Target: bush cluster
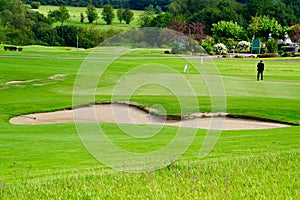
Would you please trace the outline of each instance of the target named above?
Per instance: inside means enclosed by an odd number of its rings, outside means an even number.
[[[236,47],[237,50],[240,51],[249,51],[251,46],[251,43],[246,41],[242,41],[238,42],[238,43]]]
[[[213,51],[218,55],[222,55],[227,54],[227,48],[224,44],[220,43],[218,43],[213,46]]]

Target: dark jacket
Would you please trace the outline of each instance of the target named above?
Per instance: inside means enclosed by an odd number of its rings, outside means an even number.
[[[257,64],[257,71],[264,71],[264,63],[260,62]]]

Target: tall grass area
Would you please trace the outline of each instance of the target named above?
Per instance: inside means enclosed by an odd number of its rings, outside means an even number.
[[[116,171],[97,161],[82,144],[74,123],[39,125],[14,125],[9,123],[9,119],[15,116],[31,113],[59,110],[72,107],[72,95],[74,83],[78,70],[86,57],[92,50],[82,50],[66,47],[27,46],[20,52],[6,52],[0,44],[0,199],[298,199],[300,195],[300,125],[300,61],[278,58],[264,59],[266,68],[264,81],[256,81],[256,64],[259,60],[254,58],[234,59],[218,59],[213,61],[220,72],[226,93],[227,112],[235,116],[258,118],[292,124],[291,127],[274,129],[223,131],[215,147],[206,157],[199,159],[199,151],[208,130],[199,129],[193,142],[185,154],[167,167],[153,172],[136,174]],[[144,63],[158,63],[167,65],[182,75],[186,61],[174,55],[165,55],[161,49],[143,49],[134,51],[113,62],[102,77],[96,90],[95,101],[109,101],[115,85],[123,74]],[[116,124],[102,123],[100,125],[115,145],[129,152],[146,152],[160,149],[174,138],[178,128],[165,126],[159,133],[150,138],[131,138],[122,132]],[[177,98],[160,87],[150,86],[139,88],[130,99],[144,107],[161,104],[169,115],[181,115]],[[190,68],[190,84],[195,88],[201,111],[209,112],[211,108],[211,97],[194,69]],[[151,72],[158,75],[163,71],[158,67],[137,72],[144,75]],[[185,109],[186,115],[198,110],[191,105]],[[147,135],[147,131],[156,126],[149,126],[141,132]],[[50,78],[57,74],[65,75],[56,79]]]
[[[91,24],[88,21],[86,17],[83,24],[80,21],[80,14],[83,13],[85,17],[87,8],[85,7],[76,7],[68,6],[66,7],[69,11],[69,13],[71,17],[69,21],[65,23],[68,25],[75,25],[88,27],[91,26],[95,27],[101,30],[111,30],[109,29],[118,30],[128,30],[132,28],[139,27],[139,18],[143,11],[133,10],[134,14],[134,18],[133,20],[130,24],[126,24],[123,20],[121,24],[116,17],[113,21],[111,25],[106,25],[106,23],[102,18],[101,16],[102,8],[96,8],[99,18]],[[52,10],[56,10],[60,7],[56,6],[45,6],[41,5],[38,11],[46,16],[47,16],[49,11]],[[116,14],[117,9],[113,10]]]
[[[123,173],[119,172],[111,173],[100,172],[97,170],[91,170],[89,174],[76,174],[69,176],[62,174],[60,176],[47,179],[37,180],[34,182],[24,180],[11,187],[3,184],[0,193],[4,196],[13,199],[117,199],[296,199],[299,194],[299,157],[294,153],[264,153],[260,155],[241,158],[233,158],[229,160],[217,159],[206,161],[200,161],[196,163],[174,164],[167,168],[150,173],[135,174]]]

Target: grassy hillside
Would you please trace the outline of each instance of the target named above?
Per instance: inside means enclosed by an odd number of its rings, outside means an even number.
[[[234,115],[253,117],[295,124],[295,126],[285,128],[262,130],[254,130],[222,131],[215,147],[205,158],[199,159],[199,150],[208,131],[203,129],[196,130],[195,138],[185,154],[178,160],[167,167],[154,172],[137,174],[121,172],[111,169],[95,159],[84,146],[74,123],[43,125],[13,125],[8,122],[11,117],[29,113],[52,111],[72,107],[74,83],[80,68],[86,62],[90,64],[97,63],[96,68],[101,68],[102,57],[92,60],[89,56],[92,50],[79,50],[74,48],[60,47],[27,46],[20,52],[7,52],[0,46],[0,188],[0,198],[7,199],[136,199],[254,199],[297,199],[300,194],[299,166],[300,130],[298,123],[300,119],[300,64],[299,60],[265,59],[266,68],[264,81],[256,81],[256,64],[259,59],[219,59],[211,61],[218,69],[226,94],[226,111]],[[137,83],[152,74],[159,79],[168,80],[187,94],[187,86],[179,87],[180,81],[172,79],[173,73],[185,76],[183,69],[187,59],[173,55],[165,55],[161,49],[137,49],[123,55],[111,63],[102,75],[95,91],[95,101],[109,101],[116,84],[125,85],[132,77]],[[135,138],[125,134],[116,124],[100,123],[99,125],[115,145],[128,152],[144,153],[159,149],[173,140],[180,129],[174,127],[164,127],[151,138]],[[140,88],[131,94],[131,101],[139,103],[141,106],[162,105],[168,114],[181,115],[181,110],[176,95],[163,87],[150,84]],[[212,99],[206,85],[201,78],[196,68],[191,67],[189,73],[190,84],[194,88],[198,101],[198,105],[185,103],[184,114],[199,111],[211,111]],[[147,126],[139,133],[146,135],[156,126]],[[182,132],[189,133],[195,129],[184,128]],[[114,99],[122,100],[122,96],[118,92]],[[52,77],[59,74],[64,76],[56,79]],[[168,71],[162,66],[167,66],[174,71]],[[130,129],[134,125],[126,125]]]
[[[134,19],[128,26],[123,20],[121,24],[116,17],[115,19],[114,19],[111,25],[106,25],[105,21],[103,20],[101,16],[102,8],[96,8],[97,12],[99,16],[99,19],[92,24],[88,23],[87,17],[83,23],[80,22],[80,14],[83,13],[86,17],[86,7],[67,7],[68,10],[71,17],[70,21],[65,24],[84,26],[95,26],[102,30],[117,29],[127,30],[135,27],[139,27],[139,16],[144,12],[142,11],[133,10],[134,14]],[[49,10],[57,10],[59,6],[39,6],[41,7],[37,10],[46,16],[47,16]],[[117,9],[115,9],[116,13]]]

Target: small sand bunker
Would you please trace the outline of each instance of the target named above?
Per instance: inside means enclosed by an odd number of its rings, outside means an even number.
[[[24,80],[15,80],[6,82],[3,86],[6,87],[13,86],[18,87],[28,83],[30,83],[34,86],[43,86],[56,83],[57,81],[61,81],[65,79],[68,75],[69,74],[55,74],[50,76],[46,79],[42,79]]]
[[[56,80],[59,79],[59,80],[64,78],[68,75],[66,74],[54,74],[56,75],[49,76],[48,79]]]
[[[7,85],[5,86],[10,85],[19,85],[20,84],[33,82],[36,80],[16,80],[14,81],[10,81],[5,83],[4,85]]]
[[[242,130],[267,129],[287,127],[291,125],[271,122],[266,122],[255,120],[241,119],[228,117],[226,113],[222,113],[210,114],[200,113],[187,116],[182,120],[168,117],[154,115],[139,108],[138,107],[126,104],[112,103],[114,104],[99,104],[85,107],[77,108],[73,110],[65,110],[52,112],[31,114],[19,116],[11,119],[9,123],[16,124],[48,124],[59,123],[82,122],[103,122],[112,123],[133,124],[160,125],[184,127],[221,130]]]

